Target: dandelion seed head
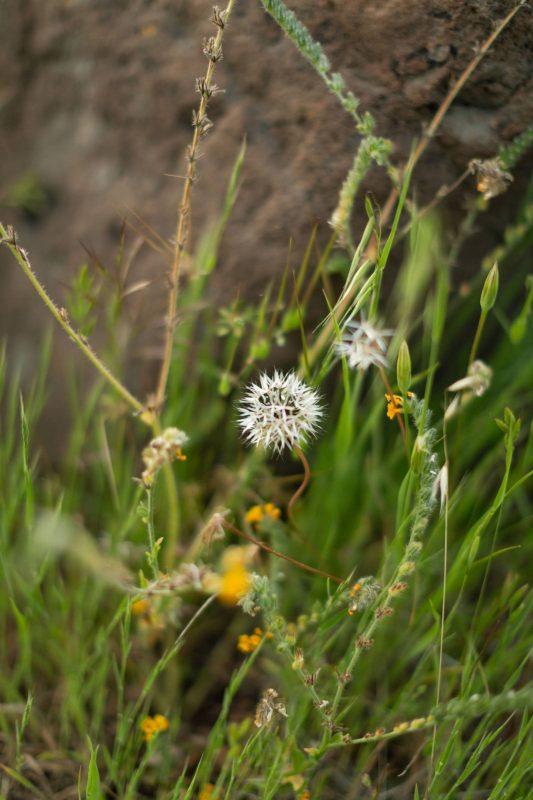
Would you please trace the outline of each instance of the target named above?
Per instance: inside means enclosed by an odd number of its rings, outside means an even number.
[[[370,322],[364,320],[357,322],[348,322],[345,327],[341,341],[336,345],[336,351],[339,356],[346,358],[350,368],[365,371],[371,366],[388,368],[387,351],[387,338],[393,335],[393,330],[381,330],[374,327]]]
[[[301,447],[316,435],[323,412],[318,392],[312,389],[299,379],[294,372],[286,373],[275,371],[273,376],[262,373],[258,383],[251,384],[240,403],[239,425],[248,443],[255,446],[261,445],[278,453],[287,447]]]

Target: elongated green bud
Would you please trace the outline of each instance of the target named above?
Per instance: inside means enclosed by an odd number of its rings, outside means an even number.
[[[410,354],[407,342],[404,340],[400,346],[397,359],[397,381],[400,392],[405,396],[410,388],[412,379]]]
[[[488,274],[483,287],[480,301],[481,309],[485,312],[487,312],[494,306],[498,292],[499,282],[499,277],[498,264],[495,263]]]

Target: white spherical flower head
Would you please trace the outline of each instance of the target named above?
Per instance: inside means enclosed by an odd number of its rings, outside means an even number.
[[[259,383],[251,384],[240,403],[240,413],[239,424],[249,444],[270,448],[279,453],[286,447],[301,447],[311,438],[316,435],[323,412],[318,392],[310,388],[292,372],[286,374],[276,371],[271,378],[264,373],[260,375]]]
[[[379,330],[365,320],[358,322],[348,322],[344,329],[342,340],[336,345],[336,351],[338,355],[347,359],[350,368],[357,368],[364,372],[371,366],[387,368],[388,362],[386,357],[387,349],[386,340],[395,333],[391,330]]]

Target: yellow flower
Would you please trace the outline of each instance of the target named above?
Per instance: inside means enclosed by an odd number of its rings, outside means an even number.
[[[198,800],[211,800],[214,788],[214,784],[209,783],[204,785],[200,792],[198,796]]]
[[[247,512],[245,516],[245,520],[250,524],[255,524],[261,522],[264,516],[262,506],[260,505],[253,505]]]
[[[388,393],[385,395],[385,399],[388,401],[387,406],[387,417],[391,420],[393,420],[397,414],[402,413],[403,409],[403,397],[400,395],[392,395]],[[412,392],[408,392],[406,397],[410,398],[414,396]]]
[[[267,517],[273,520],[278,520],[281,516],[281,510],[272,503],[267,503],[263,505],[254,505],[248,510],[245,516],[246,521],[251,525],[260,523]]]
[[[232,606],[237,604],[242,597],[251,589],[251,577],[247,570],[245,565],[249,555],[249,549],[244,547],[234,546],[226,549],[222,557],[222,562],[223,574],[218,583],[217,590],[218,598],[223,604]]]
[[[133,602],[131,606],[131,610],[132,614],[136,616],[140,616],[146,614],[150,609],[150,602],[146,599],[140,599],[134,602]]]
[[[170,722],[164,715],[158,714],[153,717],[149,716],[145,717],[141,722],[140,727],[146,742],[150,742],[156,735],[169,729]]]
[[[154,715],[154,722],[156,726],[158,732],[162,732],[168,730],[170,726],[169,720],[165,716],[161,714]]]
[[[265,515],[270,517],[275,520],[279,519],[281,515],[281,510],[272,503],[266,503],[263,508]]]
[[[247,594],[251,586],[251,577],[242,563],[231,568],[225,572],[221,579],[218,591],[218,597],[221,602],[226,605],[236,605],[243,596]]]
[[[257,627],[254,630],[253,634],[249,635],[244,634],[239,636],[238,640],[237,649],[241,652],[248,654],[253,652],[258,647],[261,642],[263,637],[262,629]],[[266,638],[272,638],[272,634],[268,633],[264,634]]]

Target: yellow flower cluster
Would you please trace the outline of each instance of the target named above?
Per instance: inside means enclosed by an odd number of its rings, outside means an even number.
[[[251,635],[244,634],[239,636],[238,639],[237,649],[241,652],[248,654],[253,652],[258,647],[262,640],[263,636],[262,628],[256,627]],[[272,638],[272,634],[267,631],[264,635],[265,638]]]
[[[265,518],[269,518],[273,520],[278,520],[281,516],[281,510],[272,503],[267,503],[263,505],[255,505],[250,508],[245,515],[246,522],[252,525],[262,522]]]
[[[198,796],[198,800],[211,800],[212,796],[213,796],[214,784],[210,783],[204,785],[200,791]]]
[[[387,393],[384,398],[387,400],[387,416],[390,420],[394,419],[396,415],[403,412],[403,397],[400,395],[395,395]],[[408,392],[406,397],[410,398],[414,396],[412,392]]]
[[[145,742],[150,742],[156,735],[169,729],[170,724],[167,718],[161,714],[156,714],[154,717],[148,716],[141,721],[141,729]]]

